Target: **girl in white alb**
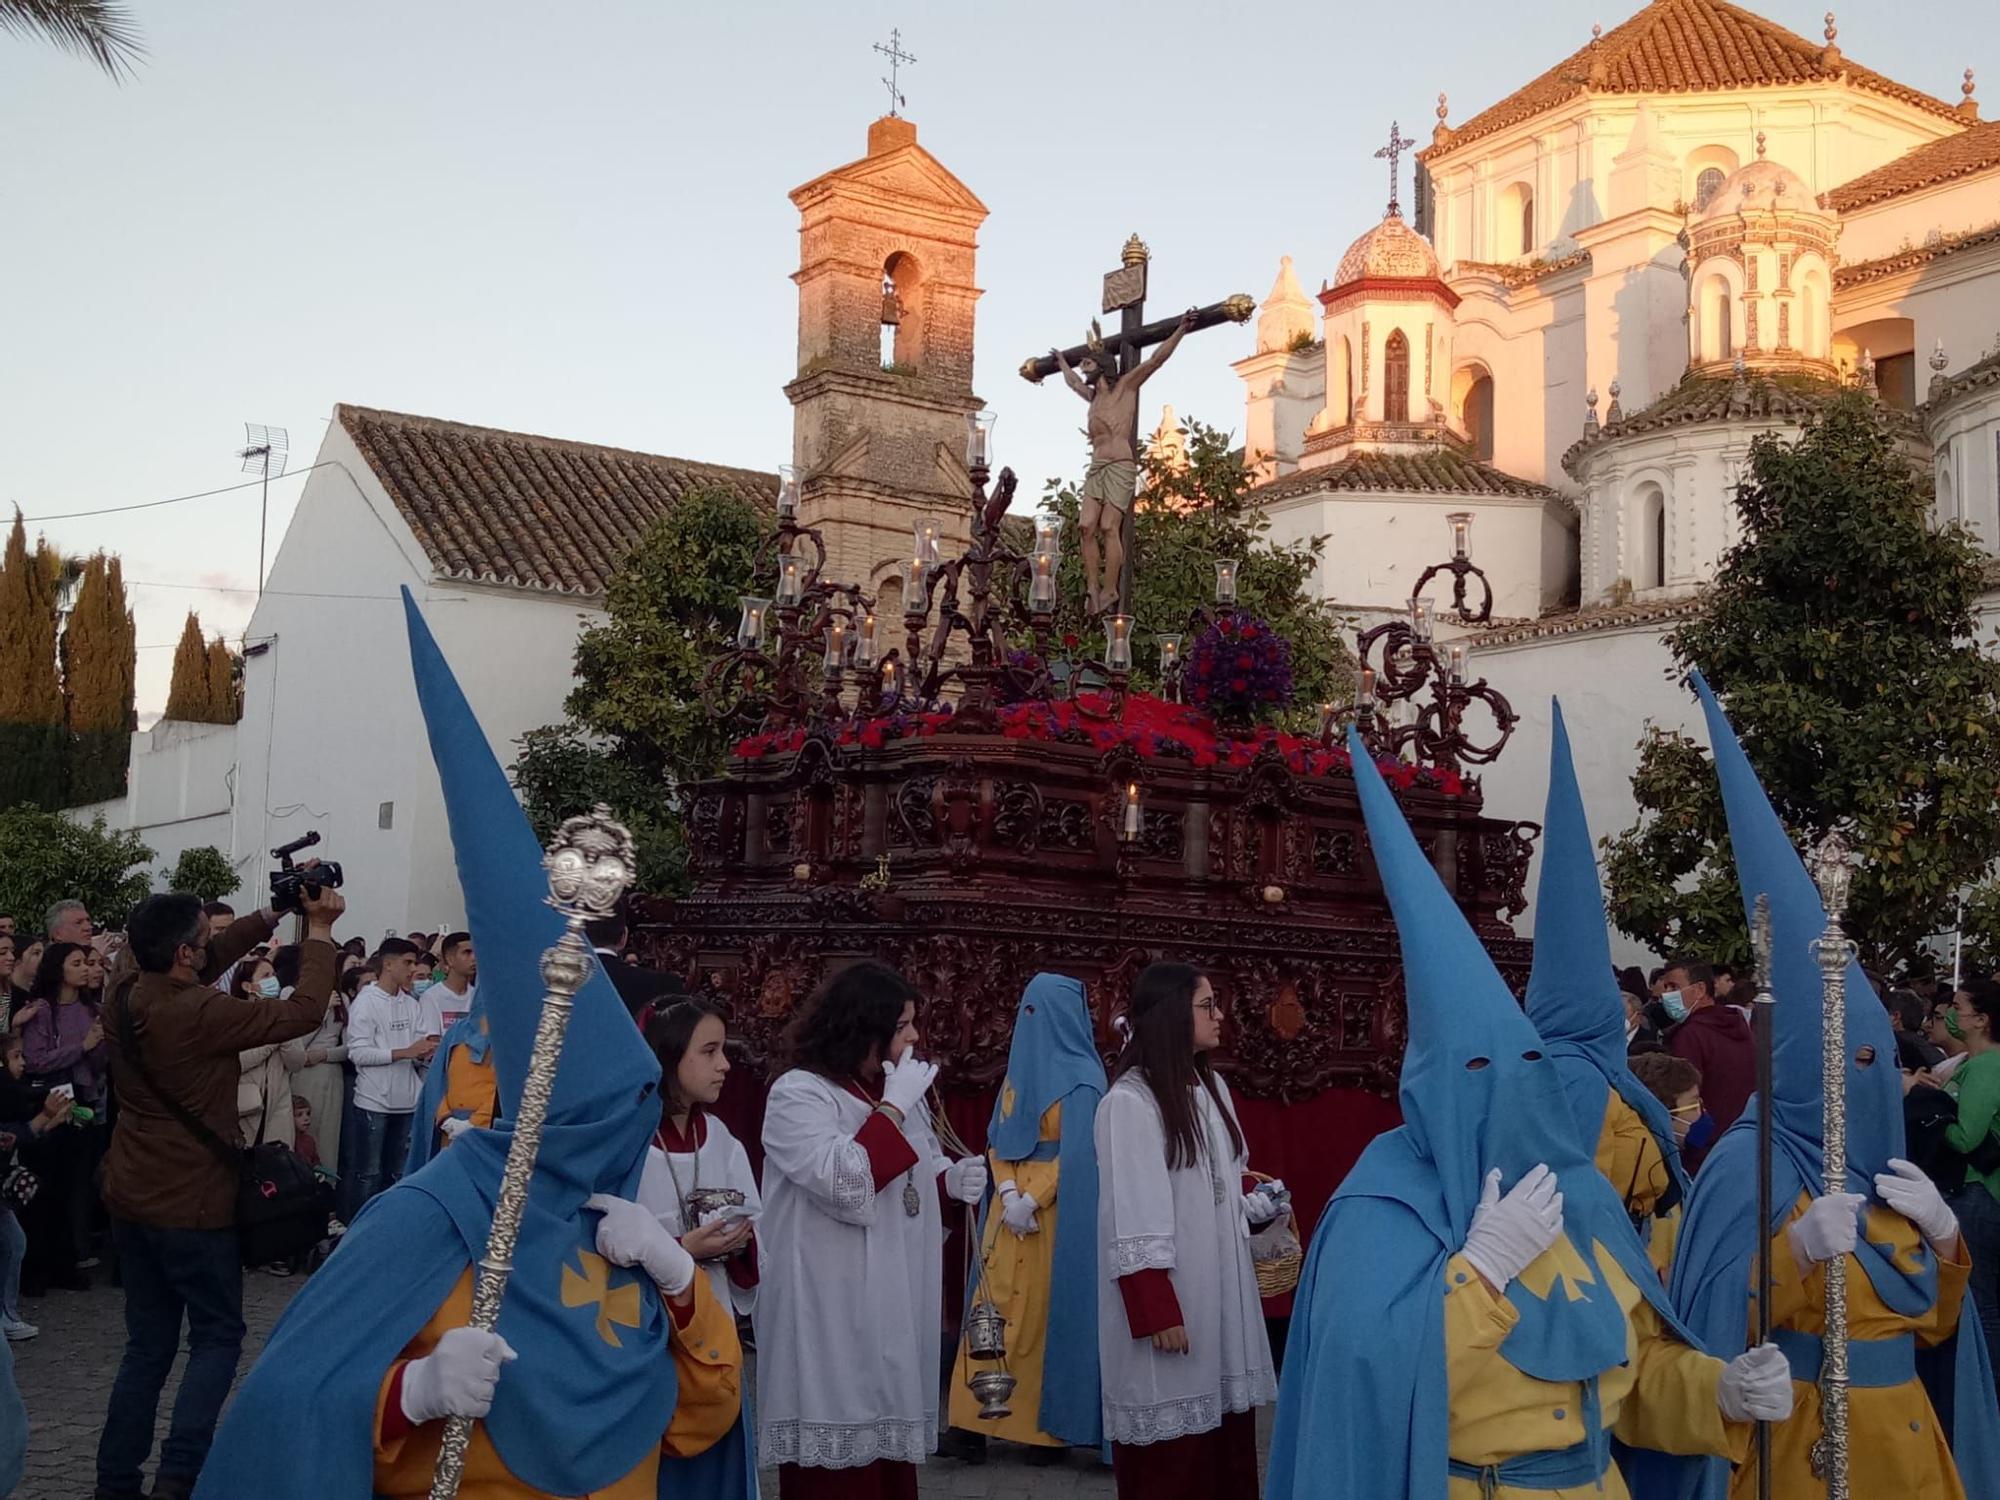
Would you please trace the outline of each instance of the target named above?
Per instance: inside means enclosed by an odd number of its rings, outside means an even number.
[[[763,1127],[765,1211],[760,1227],[763,1280],[756,1312],[760,1461],[779,1465],[780,1500],[916,1500],[916,1468],[937,1445],[940,1381],[943,1244],[939,1183],[959,1202],[979,1202],[987,1181],[982,1158],[948,1161],[936,1140],[925,1101],[936,1067],[915,1057],[915,991],[894,969],[866,961],[835,974],[803,1008],[790,1035],[792,1066],[770,1088]]]
[[[1208,980],[1183,964],[1150,965],[1136,980],[1129,1015],[1131,1034],[1094,1122],[1099,1176],[1099,1338],[1105,1433],[1112,1445],[1114,1474],[1120,1496],[1158,1500],[1258,1493],[1254,1409],[1276,1398],[1276,1382],[1248,1240],[1250,1229],[1284,1211],[1271,1191],[1244,1191],[1247,1152],[1227,1086],[1208,1064],[1207,1054],[1220,1040],[1220,1010]]]

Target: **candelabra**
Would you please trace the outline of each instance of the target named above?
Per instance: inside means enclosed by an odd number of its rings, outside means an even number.
[[[1519,719],[1504,696],[1483,678],[1469,680],[1469,654],[1464,644],[1436,642],[1434,601],[1420,591],[1434,576],[1449,569],[1454,574],[1454,612],[1462,624],[1483,623],[1491,618],[1492,591],[1484,573],[1469,557],[1470,513],[1457,513],[1447,518],[1452,528],[1454,556],[1422,574],[1405,617],[1387,620],[1362,633],[1356,642],[1360,674],[1356,698],[1349,710],[1365,743],[1375,754],[1399,757],[1410,746],[1418,763],[1455,770],[1465,765],[1492,764],[1507,744]],[[1466,714],[1475,703],[1483,706],[1497,727],[1491,740],[1476,740],[1466,730]],[[1388,724],[1384,706],[1406,702],[1415,705],[1414,719],[1401,725]],[[1466,579],[1477,578],[1485,592],[1479,611],[1465,611]],[[1337,713],[1322,711],[1322,735],[1330,738]],[[1416,701],[1428,689],[1428,701]]]

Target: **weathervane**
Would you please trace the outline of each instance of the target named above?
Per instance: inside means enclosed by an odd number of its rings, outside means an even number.
[[[1399,122],[1392,122],[1391,138],[1388,144],[1374,154],[1377,159],[1385,158],[1390,162],[1391,188],[1388,209],[1390,216],[1399,215],[1399,160],[1402,152],[1414,146],[1417,142],[1400,136]]]
[[[914,64],[917,59],[900,48],[900,29],[892,28],[891,42],[887,44],[874,44],[873,50],[890,58],[891,74],[881,81],[888,90],[891,100],[890,116],[895,117],[906,102],[899,89],[899,66],[905,63]]]

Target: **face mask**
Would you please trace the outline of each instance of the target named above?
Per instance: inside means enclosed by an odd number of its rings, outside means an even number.
[[[435,981],[428,977],[423,977],[415,980],[413,987],[414,995],[421,996],[426,993],[433,985]]]
[[[1672,1021],[1677,1023],[1685,1019],[1688,1013],[1687,1006],[1680,992],[1676,990],[1670,990],[1662,993],[1659,998],[1662,1006]]]
[[[279,998],[281,986],[275,977],[267,977],[258,982],[258,992],[263,998],[272,999]]]
[[[1717,1134],[1715,1121],[1712,1115],[1705,1112],[1692,1125],[1683,1144],[1685,1149],[1698,1150],[1705,1148],[1714,1140]]]
[[[1963,1034],[1958,1016],[1955,1008],[1950,1008],[1942,1012],[1944,1026],[1950,1036],[1956,1040],[1963,1040]]]

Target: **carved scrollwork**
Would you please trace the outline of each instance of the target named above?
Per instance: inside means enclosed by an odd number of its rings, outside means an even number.
[[[1007,782],[996,788],[992,829],[994,840],[1003,847],[1025,854],[1035,853],[1040,840],[1045,812],[1045,804],[1040,791],[1031,784],[1023,782]]]
[[[924,775],[911,778],[898,787],[895,799],[897,821],[909,846],[920,848],[935,847],[939,841],[939,828],[932,802],[939,782],[936,776]]]
[[[1354,830],[1322,828],[1314,831],[1312,845],[1312,865],[1314,874],[1329,877],[1351,877],[1357,870],[1358,842]]]
[[[1046,798],[1042,803],[1036,838],[1040,846],[1046,849],[1087,852],[1093,848],[1091,806],[1086,802],[1066,799]]]
[[[1142,812],[1139,848],[1146,857],[1179,862],[1184,856],[1184,815],[1180,810],[1147,808]]]

